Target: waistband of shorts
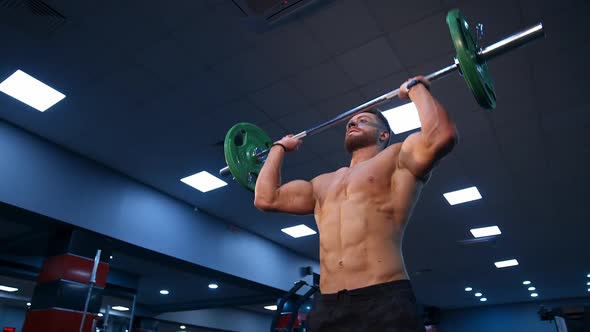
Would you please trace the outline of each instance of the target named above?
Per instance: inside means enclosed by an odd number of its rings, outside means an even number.
[[[344,289],[336,293],[332,293],[326,294],[318,293],[318,300],[324,302],[337,302],[344,301],[349,302],[357,300],[361,301],[370,298],[381,296],[386,296],[401,291],[411,291],[413,294],[413,289],[410,280],[404,279],[368,286],[366,287],[349,290]]]

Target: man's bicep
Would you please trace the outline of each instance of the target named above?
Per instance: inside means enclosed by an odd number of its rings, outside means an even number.
[[[421,136],[422,132],[416,132],[407,137],[406,140],[402,143],[398,158],[398,168],[409,170],[417,179],[425,179],[434,166],[435,160],[435,155],[425,143]]]
[[[295,180],[282,185],[278,190],[278,198],[275,209],[279,211],[295,214],[310,214],[314,212],[315,204],[315,199],[313,191],[313,186],[311,182],[302,180]]]

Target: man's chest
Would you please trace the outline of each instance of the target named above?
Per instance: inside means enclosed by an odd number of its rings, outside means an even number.
[[[392,172],[371,163],[367,163],[353,168],[344,168],[337,171],[332,174],[323,181],[316,192],[316,198],[321,205],[328,203],[339,203],[352,199],[360,199],[364,197],[372,197],[388,195],[391,191]]]

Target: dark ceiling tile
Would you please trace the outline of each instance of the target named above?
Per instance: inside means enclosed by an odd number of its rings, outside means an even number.
[[[306,149],[302,147],[298,151],[290,152],[285,158],[283,168],[287,173],[287,170],[300,167],[304,165],[317,159],[319,157],[310,149]]]
[[[354,88],[354,85],[350,79],[335,62],[331,60],[315,66],[302,72],[298,75],[290,79],[294,86],[306,96],[311,103],[313,103],[330,98]]]
[[[165,36],[168,32],[153,18],[139,15],[134,15],[138,8],[141,9],[141,6],[129,6],[123,3],[118,3],[115,7],[105,6],[104,9],[94,13],[96,15],[89,15],[84,17],[83,23],[88,30],[99,31],[103,38],[106,38],[112,51],[124,53],[129,52],[133,52],[143,48],[152,43],[154,39],[159,39]]]
[[[326,130],[316,135],[310,137],[306,139],[304,148],[310,149],[319,156],[323,156],[327,154],[331,154],[337,152],[345,152],[344,141],[344,132],[343,125],[335,127]]]
[[[379,26],[387,32],[395,31],[405,26],[415,22],[441,9],[441,5],[440,0],[422,0],[414,1],[398,2],[387,0],[367,0],[367,5],[379,24]]]
[[[419,21],[406,26],[399,30],[390,33],[389,37],[392,43],[394,53],[398,55],[402,65],[406,67],[414,66],[421,63],[432,60],[438,56],[448,53],[454,49],[445,20],[446,13],[438,12]]]
[[[327,99],[313,105],[313,108],[324,115],[326,121],[333,117],[337,116],[361,105],[367,101],[357,89],[353,89]]]
[[[214,108],[210,114],[201,118],[202,124],[207,127],[210,127],[215,139],[211,141],[223,140],[230,128],[239,123],[250,123],[261,128],[267,135],[271,135],[268,130],[270,120],[267,115],[262,112],[248,101],[244,99],[239,99]]]
[[[319,6],[316,11],[304,17],[304,24],[307,25],[312,32],[325,46],[332,55],[335,55],[352,48],[361,45],[382,33],[363,2],[355,0],[343,0],[341,1],[333,1],[324,6]]]
[[[181,27],[172,32],[172,36],[179,41],[192,57],[194,62],[200,65],[205,65],[212,66],[223,62],[227,62],[230,58],[238,56],[254,46],[260,41],[261,37],[249,27],[247,20],[235,5],[228,1],[223,1],[219,6],[215,6],[204,14],[203,17],[194,18]]]
[[[167,89],[163,86],[161,81],[152,73],[135,64],[130,63],[116,67],[94,82],[92,86],[76,97],[79,98],[85,96],[83,102],[89,105],[98,103],[104,105],[128,105],[141,102],[152,97],[156,93],[165,93]]]
[[[248,50],[243,53],[238,54],[226,62],[218,64],[213,67],[213,71],[218,75],[227,81],[231,81],[232,85],[237,93],[246,94],[263,88],[279,80],[284,74],[279,64],[267,61],[267,52],[263,49],[257,48]]]
[[[308,67],[318,64],[327,60],[330,56],[323,44],[315,38],[307,26],[303,25],[299,20],[285,22],[271,30],[267,32],[259,34],[260,38],[257,45],[264,49],[266,57],[265,61],[275,63],[282,68],[280,70],[288,76],[294,75]]]
[[[240,98],[243,95],[238,88],[238,82],[235,82],[232,77],[222,75],[212,70],[207,70],[192,77],[188,77],[183,81],[183,85],[178,87],[178,90],[184,95],[185,107],[197,113],[210,112],[212,107],[218,106]]]
[[[584,0],[543,1],[529,0],[519,0],[520,8],[526,21],[531,24],[541,21],[543,21],[549,24],[545,28],[554,27],[550,29],[567,29],[566,25],[585,25],[583,20],[570,19],[574,16],[587,14],[583,11],[584,6],[588,10],[588,2]],[[550,24],[557,18],[563,19],[559,25]]]
[[[335,60],[352,79],[355,84],[362,85],[366,83],[383,77],[395,72],[402,70],[398,57],[394,54],[386,38],[381,37],[367,43],[355,49],[353,49],[336,57]]]
[[[163,30],[168,32],[178,29],[184,29],[189,24],[196,21],[201,21],[205,20],[209,17],[217,17],[221,20],[219,13],[220,8],[215,8],[207,1],[202,1],[180,0],[169,3],[154,1],[147,2],[140,0],[126,1],[127,6],[132,10],[134,15],[147,18],[161,26]],[[232,10],[231,6],[227,6],[227,13]]]
[[[296,165],[289,167],[285,167],[285,170],[283,172],[284,182],[294,180],[300,179],[309,181],[317,176],[327,172],[334,171],[328,168],[325,163],[321,158],[315,158],[304,163],[300,163]]]
[[[249,95],[249,97],[255,105],[275,120],[290,114],[296,114],[303,112],[309,108],[307,99],[297,90],[293,87],[291,83],[285,80],[282,80]]]
[[[367,99],[367,101],[374,99],[392,91],[399,88],[403,82],[405,82],[409,77],[405,70],[388,75],[387,77],[377,79],[370,82],[360,88],[361,92]]]
[[[135,59],[139,64],[155,74],[164,82],[169,86],[173,87],[182,84],[186,78],[194,77],[207,68],[204,64],[196,62],[180,44],[175,39],[166,38],[155,43],[138,53]]]
[[[539,47],[534,50],[532,48],[528,58],[533,67],[533,81],[536,96],[540,101],[539,106],[542,112],[550,112],[561,111],[566,104],[569,107],[574,107],[585,103],[587,93],[584,84],[574,84],[564,85],[557,82],[569,82],[574,81],[579,77],[585,77],[590,75],[590,67],[583,65],[585,59],[584,52],[579,50],[563,50],[559,51],[549,48],[541,42],[533,46]]]
[[[546,164],[547,157],[540,130],[538,126],[525,127],[504,129],[498,130],[498,139],[502,149],[503,154],[509,167],[516,171],[522,171],[526,170],[535,171],[540,171],[542,174]]]
[[[322,123],[324,120],[321,114],[314,110],[301,110],[285,116],[281,118],[276,119],[276,122],[286,129],[288,133],[297,134],[308,129],[312,128],[318,124]]]

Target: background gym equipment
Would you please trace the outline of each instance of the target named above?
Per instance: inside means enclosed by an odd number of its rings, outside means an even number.
[[[286,294],[282,296],[277,305],[277,309],[274,314],[271,323],[270,332],[289,332],[296,331],[305,332],[307,329],[300,319],[306,321],[307,313],[310,310],[306,310],[303,317],[300,317],[299,308],[305,303],[319,290],[319,284],[310,285],[303,280],[299,280]],[[295,294],[304,286],[309,286],[309,289],[302,295]],[[289,309],[285,312],[283,311],[288,304]]]
[[[544,32],[542,22],[531,27],[507,37],[483,49],[478,44],[483,29],[478,29],[478,38],[474,36],[466,19],[457,8],[447,14],[446,20],[457,53],[453,64],[425,76],[429,81],[434,81],[458,70],[465,80],[475,98],[481,107],[485,109],[494,109],[496,105],[496,96],[493,81],[488,71],[486,62],[498,56],[515,49],[543,36]],[[223,176],[232,174],[235,179],[249,190],[254,191],[257,177],[272,144],[271,140],[260,128],[248,123],[239,123],[229,130],[225,138],[224,151],[227,166],[218,172]],[[299,139],[316,134],[339,123],[347,120],[357,114],[380,105],[399,95],[399,88],[345,112],[334,118],[317,126],[293,136]]]

